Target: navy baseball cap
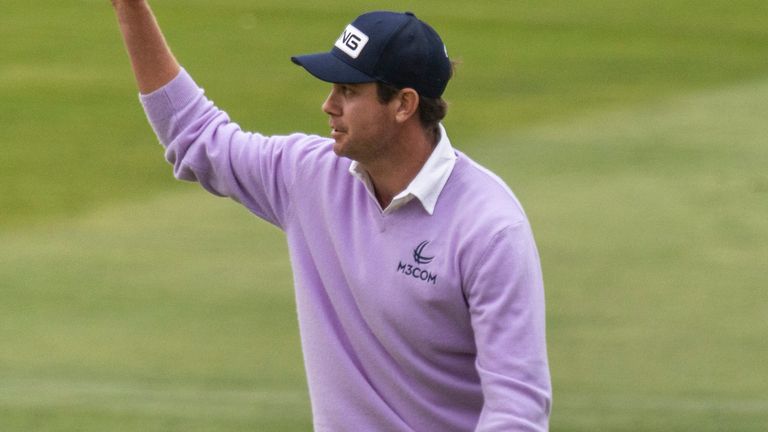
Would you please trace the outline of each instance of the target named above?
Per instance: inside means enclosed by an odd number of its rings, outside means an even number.
[[[361,83],[381,81],[399,88],[411,87],[423,96],[437,98],[442,95],[451,76],[451,65],[446,48],[441,39],[434,29],[410,12],[401,13],[381,11],[362,14],[346,27],[330,52],[290,57],[293,62],[303,67],[314,76],[324,81],[334,83]]]

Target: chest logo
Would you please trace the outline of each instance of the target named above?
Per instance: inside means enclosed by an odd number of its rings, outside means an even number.
[[[437,281],[437,276],[428,270],[423,268],[418,267],[418,265],[425,265],[431,263],[435,257],[425,255],[425,249],[429,243],[429,241],[422,241],[413,251],[413,259],[417,265],[416,266],[407,263],[399,262],[397,268],[397,272],[410,277],[435,285]]]
[[[413,254],[414,261],[418,264],[428,264],[432,262],[435,256],[424,256],[424,250],[429,243],[429,241],[423,241],[414,249]]]

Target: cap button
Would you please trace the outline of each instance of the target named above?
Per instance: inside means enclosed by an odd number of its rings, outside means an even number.
[[[409,16],[415,17],[414,13],[409,11],[405,12],[405,14]]]

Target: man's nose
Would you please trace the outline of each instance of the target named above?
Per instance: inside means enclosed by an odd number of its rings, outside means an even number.
[[[329,115],[336,116],[340,115],[340,110],[337,102],[336,91],[332,90],[326,99],[323,103],[321,107],[322,111]]]

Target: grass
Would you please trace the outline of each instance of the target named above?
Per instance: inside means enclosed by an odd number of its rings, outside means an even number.
[[[764,119],[768,110],[768,17],[759,1],[501,2],[359,2],[345,15],[341,3],[220,1],[214,5],[203,1],[155,1],[155,8],[178,57],[214,99],[245,127],[275,134],[297,130],[325,133],[325,119],[318,109],[327,89],[289,62],[288,55],[327,49],[343,25],[360,11],[379,8],[412,10],[436,26],[462,65],[446,96],[452,108],[446,123],[454,144],[504,177],[524,203],[536,231],[547,283],[549,348],[555,393],[552,431],[764,431],[768,425],[766,346],[768,234],[768,131]],[[140,109],[109,2],[67,0],[44,5],[8,0],[0,17],[0,50],[0,180],[0,431],[309,430],[311,422],[298,337],[290,271],[282,233],[229,202],[174,181]]]
[[[537,232],[549,288],[549,339],[556,385],[560,384],[554,424],[561,430],[762,430],[767,424],[765,391],[768,386],[768,370],[761,360],[768,352],[768,346],[762,343],[768,297],[762,293],[768,277],[762,269],[768,260],[768,227],[764,164],[767,159],[763,138],[768,130],[759,118],[767,109],[768,80],[675,99],[652,106],[593,115],[562,124],[513,134],[508,140],[518,150],[516,158],[523,167],[505,175],[521,184]],[[549,172],[546,179],[532,180],[542,168]],[[499,147],[489,147],[488,161],[496,157]],[[535,164],[542,159],[554,164],[548,167]]]
[[[203,192],[167,195],[148,202],[109,208],[41,230],[9,232],[2,236],[2,301],[0,307],[4,348],[0,353],[0,402],[3,430],[209,430],[216,426],[225,430],[275,422],[308,428],[308,404],[300,355],[287,254],[277,230],[265,224],[253,224],[245,212],[223,200],[202,200]],[[161,221],[157,214],[178,215]],[[213,229],[220,222],[231,229]]]

